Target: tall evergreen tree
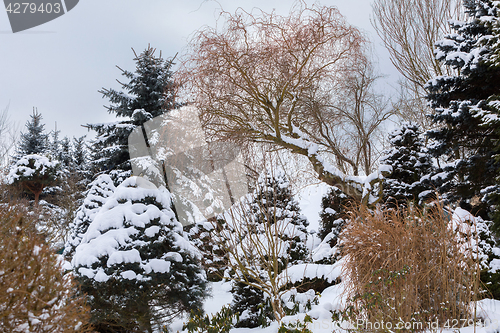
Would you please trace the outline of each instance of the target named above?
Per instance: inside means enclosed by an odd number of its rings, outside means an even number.
[[[91,167],[89,163],[89,148],[87,143],[85,140],[85,135],[77,138],[73,136],[72,143],[72,151],[71,149],[72,156],[72,160],[74,164],[76,172],[80,180],[81,185],[85,187],[92,181],[92,172]]]
[[[19,160],[22,156],[29,155],[33,154],[42,155],[46,153],[48,149],[48,143],[49,135],[45,133],[44,124],[42,124],[42,116],[34,107],[32,116],[30,115],[31,119],[26,123],[26,132],[21,134],[15,156],[13,156],[14,161]]]
[[[128,147],[128,138],[133,129],[142,125],[147,121],[178,107],[180,105],[175,101],[176,93],[176,87],[172,80],[172,70],[173,60],[164,60],[161,56],[155,57],[155,49],[148,46],[139,56],[134,51],[136,66],[135,73],[119,68],[122,74],[129,82],[121,83],[122,91],[111,89],[103,89],[99,92],[110,101],[111,105],[107,107],[108,112],[115,115],[119,121],[101,124],[86,124],[88,128],[98,132],[94,145],[93,161],[96,172],[115,170],[130,172],[131,168]]]
[[[493,128],[486,126],[483,115],[491,112],[490,98],[498,93],[500,86],[500,67],[490,66],[490,59],[494,53],[490,44],[495,34],[493,27],[498,24],[498,10],[493,0],[466,0],[463,4],[470,19],[465,22],[452,21],[452,28],[457,32],[436,43],[436,57],[456,71],[457,75],[437,77],[429,82],[426,87],[429,93],[428,97],[435,112],[430,116],[438,128],[427,133],[431,140],[430,151],[440,164],[440,168],[433,177],[443,198],[449,202],[460,201],[462,206],[484,218],[488,217],[490,205],[481,200],[472,200],[481,197],[481,191],[491,186],[498,173],[493,157],[494,153],[494,144],[500,138]]]
[[[57,127],[56,129],[50,132],[49,137],[50,137],[48,145],[48,149],[53,158],[57,159],[57,160],[61,161],[61,141],[59,137],[60,133],[60,130],[57,130]]]
[[[72,170],[76,169],[75,161],[73,160],[72,151],[73,147],[72,147],[70,139],[68,137],[64,137],[60,142],[60,151],[58,155],[59,160],[63,166]]]
[[[433,169],[433,162],[425,147],[425,141],[419,126],[415,124],[405,123],[399,128],[392,131],[389,135],[390,148],[384,151],[384,155],[380,160],[380,164],[390,165],[392,168],[392,173],[384,179],[383,199],[386,205],[390,207],[396,207],[399,205],[405,205],[407,201],[413,201],[418,203],[421,199],[425,199],[425,191],[432,191],[432,185],[429,178],[424,176],[428,175]]]
[[[494,63],[499,51],[496,42],[499,36],[497,29],[499,22],[499,12],[496,1],[488,0],[467,0],[462,3],[470,19],[465,22],[453,21],[452,26],[457,32],[449,35],[443,40],[436,43],[436,57],[455,70],[457,75],[437,77],[428,83],[429,99],[434,110],[431,118],[438,128],[427,133],[432,142],[429,148],[440,164],[440,168],[431,178],[437,186],[443,199],[449,202],[460,202],[460,206],[475,215],[488,220],[495,208],[492,201],[499,192],[500,187],[494,182],[500,175],[499,163],[495,159],[495,146],[499,143],[498,118],[497,97],[500,90],[500,67]],[[498,297],[497,286],[500,274],[492,270],[482,269],[481,280]],[[479,235],[481,245],[491,241],[491,234],[482,231]],[[500,231],[500,221],[498,217],[494,228]],[[482,223],[484,229],[487,230],[487,223]]]

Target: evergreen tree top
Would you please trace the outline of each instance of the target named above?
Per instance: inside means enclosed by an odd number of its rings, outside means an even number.
[[[129,81],[125,83],[118,81],[122,87],[123,91],[119,91],[112,89],[103,89],[99,91],[109,99],[112,105],[107,107],[109,113],[114,113],[118,117],[130,118],[135,125],[139,125],[170,110],[179,106],[175,101],[175,92],[171,68],[173,64],[173,59],[168,60],[162,59],[161,52],[157,58],[155,55],[156,49],[149,47],[138,55],[133,48],[136,64],[136,70],[133,72],[119,68],[123,74]]]
[[[122,90],[108,89],[103,88],[99,92],[112,103],[106,107],[109,113],[114,114],[117,118],[115,122],[105,123],[87,124],[86,127],[98,132],[92,150],[96,152],[92,156],[92,163],[96,172],[115,170],[131,171],[130,158],[128,147],[128,138],[134,129],[148,121],[180,106],[176,101],[176,85],[173,81],[171,68],[173,64],[173,59],[164,60],[161,55],[155,56],[156,49],[149,47],[139,55],[134,51],[136,66],[135,72],[120,69],[127,82],[119,82]]]
[[[36,154],[43,154],[47,152],[48,146],[48,141],[49,135],[45,131],[45,126],[42,122],[42,115],[34,107],[33,112],[30,116],[30,120],[26,122],[26,132],[21,134],[18,148],[16,153],[15,160],[17,160],[25,155]]]
[[[391,145],[396,147],[407,146],[413,146],[418,145],[419,147],[423,145],[422,132],[417,124],[409,123],[403,123],[400,128],[395,129],[389,133],[388,138]]]

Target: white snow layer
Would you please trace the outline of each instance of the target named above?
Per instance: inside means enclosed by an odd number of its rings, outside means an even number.
[[[99,211],[83,236],[80,244],[76,249],[72,264],[80,274],[94,279],[99,282],[107,281],[111,277],[105,273],[103,268],[95,264],[107,258],[106,264],[108,268],[114,265],[125,263],[138,263],[144,274],[137,274],[131,271],[117,272],[115,278],[145,280],[149,279],[146,275],[152,272],[163,273],[168,272],[172,261],[182,261],[182,256],[178,253],[171,252],[164,254],[159,258],[144,260],[141,256],[137,248],[144,244],[143,237],[132,237],[143,233],[148,237],[154,237],[160,232],[161,228],[168,228],[173,230],[175,244],[183,251],[194,252],[194,248],[189,241],[182,236],[182,225],[176,220],[173,212],[170,208],[171,201],[170,194],[166,189],[153,187],[147,188],[137,186],[137,177],[132,177],[127,179],[119,186]],[[138,202],[147,197],[153,198],[164,207],[161,211],[156,205]],[[149,226],[152,220],[157,221],[158,225]]]

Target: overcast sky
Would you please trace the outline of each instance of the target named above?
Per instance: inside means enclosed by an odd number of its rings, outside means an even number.
[[[0,8],[0,111],[10,104],[11,119],[18,123],[22,131],[34,106],[42,113],[48,131],[53,130],[56,123],[63,136],[80,136],[88,133],[81,124],[112,121],[114,116],[109,115],[103,105],[109,104],[97,91],[102,88],[120,88],[115,79],[123,79],[116,65],[124,69],[135,70],[132,48],[141,53],[149,43],[166,57],[182,54],[191,34],[204,25],[214,26],[219,8],[232,12],[239,6],[247,10],[258,7],[267,12],[275,9],[278,14],[288,14],[293,1],[267,0],[247,1],[239,0],[215,1],[191,0],[81,0],[75,8],[66,14],[52,21],[26,31],[12,34],[6,11]],[[321,0],[321,4],[337,7],[350,23],[364,31],[373,41],[381,73],[388,75],[388,81],[395,81],[397,76],[388,59],[388,54],[381,45],[370,23],[371,0]],[[89,138],[95,135],[90,131]],[[314,1],[306,0],[309,5]]]

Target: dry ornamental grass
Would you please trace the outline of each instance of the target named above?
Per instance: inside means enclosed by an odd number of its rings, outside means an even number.
[[[369,210],[361,207],[352,217],[352,221],[343,233],[341,247],[346,258],[345,275],[348,279],[351,319],[374,323],[389,323],[396,328],[398,323],[412,323],[412,329],[418,331],[428,329],[428,324],[438,322],[441,326],[447,321],[457,319],[470,325],[474,322],[475,312],[473,306],[478,294],[479,284],[479,265],[475,258],[474,226],[461,222],[459,229],[450,222],[449,213],[438,205],[421,210],[411,206],[405,210]]]

